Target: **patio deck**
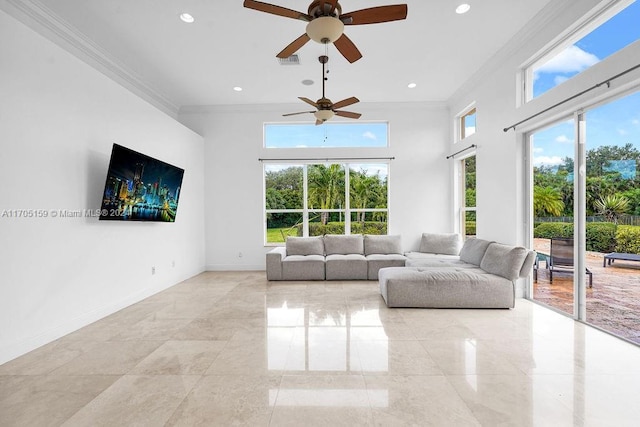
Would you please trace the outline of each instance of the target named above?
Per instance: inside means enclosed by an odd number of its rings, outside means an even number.
[[[611,266],[603,267],[604,253],[587,252],[587,265],[593,274],[593,288],[587,288],[587,319],[589,323],[634,342],[640,344],[640,264],[632,262],[617,261]],[[558,309],[569,314],[573,314],[573,276],[569,274],[558,275],[554,274],[553,284],[549,284],[549,271],[542,266],[538,271],[538,281],[534,285],[534,292],[533,299]],[[534,248],[538,251],[549,254],[549,239],[535,239]]]

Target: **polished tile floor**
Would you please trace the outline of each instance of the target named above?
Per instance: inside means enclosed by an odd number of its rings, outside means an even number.
[[[376,282],[266,282],[264,272],[206,272],[28,354],[0,366],[0,426],[44,426],[216,426],[343,426],[429,426],[637,426],[640,418],[640,348],[521,299],[513,310],[456,310],[388,309],[379,295]]]

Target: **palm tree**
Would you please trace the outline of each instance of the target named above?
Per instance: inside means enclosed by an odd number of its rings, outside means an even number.
[[[562,195],[558,190],[551,187],[546,187],[534,186],[533,208],[536,216],[561,216],[565,206],[562,200]]]
[[[594,206],[600,215],[606,217],[609,222],[617,223],[619,217],[627,212],[629,208],[629,200],[625,196],[618,194],[613,194],[602,197],[594,203]]]
[[[335,209],[339,206],[344,204],[344,168],[338,164],[332,164],[328,166],[322,165],[311,165],[308,170],[308,187],[309,191],[308,200],[309,208],[325,210],[330,209]],[[321,212],[321,224],[326,225],[329,218],[329,212]]]

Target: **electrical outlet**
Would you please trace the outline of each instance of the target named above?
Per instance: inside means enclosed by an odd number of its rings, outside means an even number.
[[[151,274],[154,275],[155,275],[156,270],[154,265],[153,267],[152,265],[151,270]]]

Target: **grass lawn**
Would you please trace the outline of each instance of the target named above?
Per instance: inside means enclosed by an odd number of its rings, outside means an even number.
[[[288,227],[283,228],[271,228],[267,229],[267,243],[284,243],[283,233],[286,236],[297,236],[297,230]]]

